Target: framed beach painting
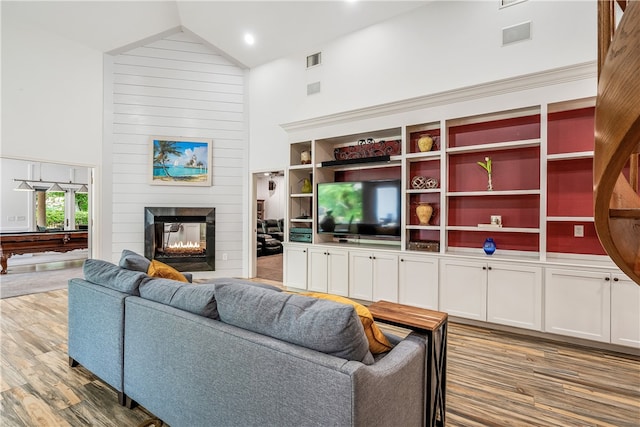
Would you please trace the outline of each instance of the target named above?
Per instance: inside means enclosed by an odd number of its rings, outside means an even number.
[[[156,185],[211,186],[211,178],[212,140],[199,138],[186,139],[169,137],[151,137],[151,184]]]

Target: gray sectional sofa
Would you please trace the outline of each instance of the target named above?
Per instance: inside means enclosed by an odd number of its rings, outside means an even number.
[[[425,345],[423,337],[411,334],[401,340],[390,336],[394,348],[386,353],[372,356],[363,328],[352,306],[288,293],[236,279],[217,279],[212,283],[196,285],[149,277],[143,272],[129,270],[101,260],[86,260],[83,278],[69,280],[69,359],[72,367],[79,363],[117,390],[121,404],[138,403],[172,427],[189,426],[416,426],[424,424]]]

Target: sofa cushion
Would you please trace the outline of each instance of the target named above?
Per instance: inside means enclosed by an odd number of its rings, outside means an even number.
[[[354,360],[369,364],[374,362],[362,325],[353,306],[294,294],[278,292],[253,286],[238,284],[222,283],[215,285],[216,298],[221,321],[245,329],[308,348],[349,360]]]
[[[87,259],[83,265],[83,272],[85,280],[114,290],[134,295],[139,295],[139,287],[143,280],[148,277],[145,273],[125,269],[109,262],[97,259]]]
[[[369,349],[374,355],[386,352],[391,350],[393,346],[375,323],[372,315],[367,307],[352,300],[341,296],[331,294],[311,292],[303,292],[301,295],[338,302],[339,303],[352,305],[355,309],[359,317],[364,329],[369,345]]]
[[[174,268],[166,264],[156,260],[152,260],[147,271],[147,274],[152,277],[159,278],[164,278],[178,281],[183,282],[190,282],[184,275]]]
[[[139,254],[130,250],[124,249],[121,254],[121,257],[119,262],[119,266],[126,269],[130,270],[143,272],[147,272],[151,263],[151,261]]]
[[[214,319],[219,319],[215,294],[215,285],[209,284],[189,285],[185,283],[169,279],[147,277],[140,286],[140,296],[144,298],[196,314]]]
[[[234,278],[216,278],[207,282],[207,283],[220,284],[242,284],[262,288],[280,292],[284,289],[269,284],[251,281],[246,279]]]

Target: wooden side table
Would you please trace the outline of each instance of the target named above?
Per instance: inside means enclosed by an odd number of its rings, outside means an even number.
[[[425,421],[424,425],[429,427],[445,425],[446,401],[446,369],[447,333],[448,317],[447,313],[430,310],[384,301],[379,301],[367,306],[375,320],[426,334],[426,356]]]

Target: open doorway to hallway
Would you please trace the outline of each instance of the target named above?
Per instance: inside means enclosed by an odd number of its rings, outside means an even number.
[[[270,280],[281,283],[283,279],[282,272],[282,243],[284,239],[284,226],[286,203],[286,193],[284,171],[269,171],[254,174],[255,190],[256,199],[254,203],[256,215],[255,241],[256,247],[255,253],[256,261],[256,277],[265,280]]]

